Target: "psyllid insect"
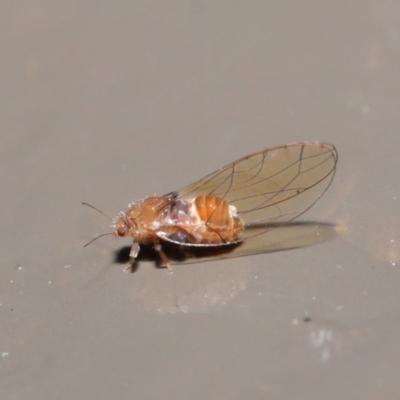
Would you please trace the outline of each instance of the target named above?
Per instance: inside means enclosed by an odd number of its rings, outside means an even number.
[[[246,156],[189,185],[160,197],[148,197],[136,203],[129,205],[127,211],[120,213],[112,222],[113,232],[100,235],[84,246],[101,236],[112,234],[117,237],[131,237],[134,241],[130,252],[131,266],[140,251],[140,245],[152,244],[160,256],[164,266],[172,271],[169,261],[163,250],[163,243],[168,242],[186,248],[221,248],[253,239],[268,232],[274,226],[288,222],[305,212],[319,199],[329,186],[334,176],[338,158],[335,146],[325,143],[310,142],[291,144],[272,148]],[[253,227],[264,227],[254,233]],[[235,256],[241,255],[239,247]],[[87,203],[82,203],[102,212]]]

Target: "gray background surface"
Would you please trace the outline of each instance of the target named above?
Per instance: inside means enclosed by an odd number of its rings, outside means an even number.
[[[0,399],[393,399],[398,398],[400,369],[400,214],[399,163],[400,133],[400,2],[388,0],[344,1],[199,1],[97,2],[25,0],[2,3],[0,17],[1,236],[0,241]],[[334,143],[340,155],[336,179],[322,199],[302,219],[336,224],[337,239],[300,249],[206,263],[175,266],[173,274],[143,261],[133,275],[122,272],[124,265],[115,262],[115,252],[130,243],[105,236],[83,250],[83,244],[109,229],[106,218],[79,204],[86,200],[113,216],[135,199],[176,189],[246,154],[278,144],[314,140]]]

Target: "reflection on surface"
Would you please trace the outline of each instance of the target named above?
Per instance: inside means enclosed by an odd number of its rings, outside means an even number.
[[[199,268],[195,265],[180,268],[172,273],[165,271],[154,272],[143,279],[143,284],[137,285],[129,291],[129,299],[135,306],[143,311],[154,313],[160,315],[182,313],[200,313],[217,312],[234,299],[248,287],[250,268],[243,263],[234,263],[230,265],[222,264],[220,269],[213,266]]]
[[[145,311],[163,314],[217,311],[229,303],[248,287],[251,263],[247,260],[231,262],[231,264],[221,263],[218,267],[213,263],[202,268],[198,268],[194,265],[179,269],[172,274],[163,269],[156,274],[152,273],[150,279],[141,275],[142,283],[136,282],[136,286],[129,295],[131,301]],[[191,264],[220,259],[227,259],[252,254],[273,252],[309,246],[331,239],[336,236],[335,226],[328,224],[304,223],[299,222],[276,227],[265,233],[265,226],[254,228],[256,234],[258,229],[262,230],[263,234],[237,245],[215,249],[198,249],[190,254],[183,252],[179,247],[166,243],[165,250],[173,265]],[[139,261],[151,260],[160,266],[157,254],[149,247],[144,246],[138,257]],[[117,252],[115,261],[119,263],[128,262],[130,248],[128,247]],[[145,274],[150,274],[147,268]]]

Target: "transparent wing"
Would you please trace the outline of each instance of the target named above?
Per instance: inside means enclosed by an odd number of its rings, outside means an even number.
[[[250,227],[263,226],[263,232],[267,231],[266,224],[276,225],[290,221],[302,214],[307,210],[319,199],[329,186],[334,176],[338,157],[334,145],[323,143],[311,142],[309,143],[296,143],[264,150],[242,158],[228,165],[196,182],[167,195],[185,199],[190,199],[203,194],[211,194],[221,197],[237,208],[238,215],[246,225],[240,236],[241,240],[254,236],[254,229],[245,229]]]
[[[186,264],[233,258],[263,253],[268,253],[310,246],[334,239],[337,235],[336,227],[334,225],[315,222],[290,222],[282,225],[263,227],[250,227],[247,231],[251,231],[251,236],[245,240],[239,243],[227,244],[223,246],[215,247],[196,247],[188,246],[177,243],[172,243],[167,247],[163,247],[167,254],[172,264]]]

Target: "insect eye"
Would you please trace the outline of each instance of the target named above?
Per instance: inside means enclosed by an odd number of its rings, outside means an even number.
[[[122,226],[118,228],[117,232],[118,236],[123,237],[128,232],[128,228],[126,226]]]

